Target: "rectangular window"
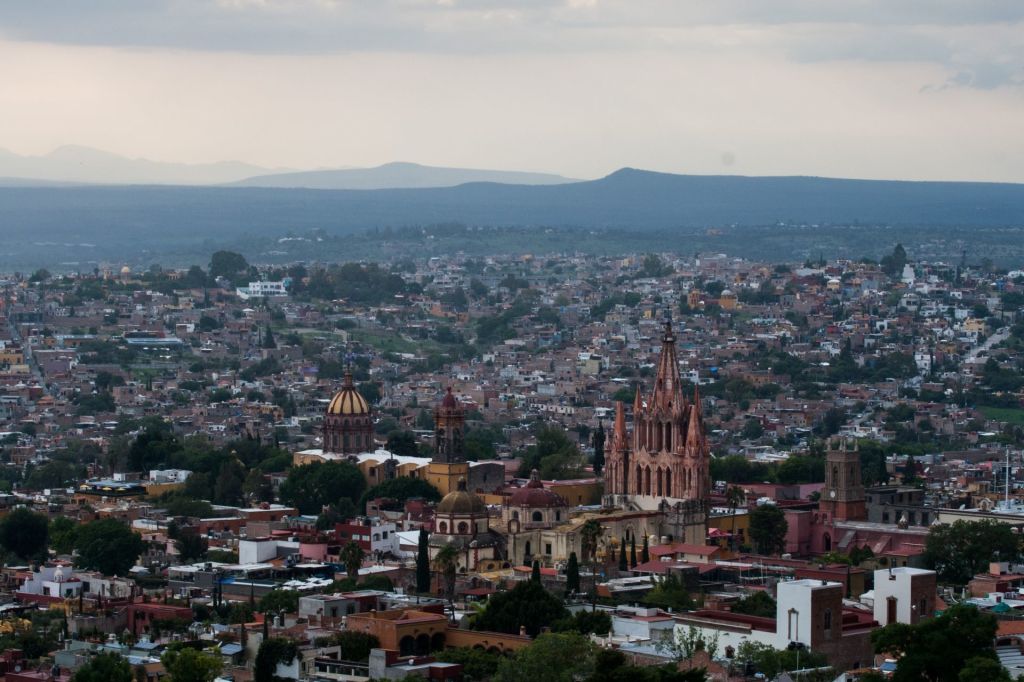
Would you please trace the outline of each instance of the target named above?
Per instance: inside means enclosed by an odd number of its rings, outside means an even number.
[[[550,543],[546,543],[548,544],[545,544],[545,554],[547,555],[551,555],[552,551],[552,547]]]
[[[799,625],[798,621],[799,613],[795,609],[791,609],[788,613],[788,623],[787,638],[791,641],[798,641],[799,635],[798,625]]]

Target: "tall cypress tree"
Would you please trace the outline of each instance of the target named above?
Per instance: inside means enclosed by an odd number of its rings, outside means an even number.
[[[630,567],[633,568],[638,565],[635,540],[635,535],[630,538]]]
[[[606,437],[603,427],[603,422],[599,420],[598,428],[593,436],[594,457],[593,462],[593,469],[595,476],[600,476],[604,467],[605,459],[604,452]]]
[[[619,560],[618,567],[621,572],[625,572],[628,568],[627,560],[626,547],[626,543],[624,538],[621,537],[619,547]]]
[[[418,593],[428,593],[430,590],[430,579],[431,575],[429,561],[429,553],[428,534],[425,528],[421,527],[418,540],[418,550],[416,566],[416,588]]]
[[[645,535],[643,541],[641,553],[641,563],[646,563],[650,561],[649,548],[648,541],[648,537],[649,536]]]
[[[571,552],[568,561],[566,572],[566,590],[570,593],[579,592],[580,588],[580,578],[578,560],[575,552]]]
[[[535,559],[532,564],[531,579],[533,582],[540,583],[541,581],[540,565],[538,560]]]

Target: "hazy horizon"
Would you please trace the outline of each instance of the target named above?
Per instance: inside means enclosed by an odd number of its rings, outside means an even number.
[[[273,169],[372,167],[399,160],[433,166],[550,173],[576,178],[598,178],[624,166],[686,174],[809,175],[848,178],[1024,182],[1024,5],[997,1],[865,2],[840,6],[802,0],[731,0],[713,4],[657,0],[381,0],[375,3],[334,0],[155,0],[141,4],[103,0],[83,6],[51,0],[14,0],[0,5],[0,55],[8,82],[0,94],[0,147],[20,155],[44,155],[62,145],[80,145],[131,158],[190,164],[233,161]]]

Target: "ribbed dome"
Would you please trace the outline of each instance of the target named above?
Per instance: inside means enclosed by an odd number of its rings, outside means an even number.
[[[486,513],[486,505],[478,496],[466,490],[465,480],[459,480],[459,489],[446,495],[437,506],[436,512],[444,514],[465,514]]]
[[[342,415],[368,415],[370,411],[368,403],[353,385],[351,373],[346,373],[344,383],[342,388],[332,399],[327,409],[327,414]]]
[[[452,392],[451,387],[448,387],[447,391],[441,402],[441,407],[447,410],[457,409],[459,406],[459,402]]]
[[[534,469],[531,473],[531,479],[527,485],[517,490],[510,496],[508,505],[513,507],[542,508],[564,507],[568,504],[560,495],[543,487],[538,471]]]

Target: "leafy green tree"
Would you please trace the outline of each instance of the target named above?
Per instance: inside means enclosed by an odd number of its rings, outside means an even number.
[[[224,462],[220,469],[214,488],[214,503],[228,505],[237,505],[242,502],[243,494],[243,486],[246,476],[246,471],[239,459],[231,458]]]
[[[645,605],[666,610],[681,611],[693,609],[695,605],[681,577],[672,572],[659,579],[653,588],[643,597],[642,601]]]
[[[1004,666],[997,660],[990,657],[974,657],[966,661],[957,678],[957,682],[1012,682],[1012,678]]]
[[[292,468],[285,481],[280,484],[280,494],[282,501],[295,506],[304,514],[319,514],[325,506],[337,503],[341,499],[347,499],[354,504],[359,500],[366,486],[365,479],[360,471],[355,465],[345,462],[317,462]]]
[[[208,549],[208,540],[192,528],[188,530],[181,532],[175,542],[175,546],[178,552],[181,561],[187,563],[201,560],[206,556]]]
[[[58,555],[63,554],[72,554],[74,547],[75,535],[77,531],[77,524],[72,520],[65,516],[58,516],[51,521],[49,525],[49,540],[50,546]]]
[[[967,670],[972,674],[983,668],[983,664],[972,659],[981,658],[997,661],[993,643],[997,628],[996,617],[981,612],[973,605],[959,604],[951,607],[941,615],[914,625],[895,623],[874,631],[870,637],[877,653],[898,655],[897,668],[892,678],[893,682],[959,682],[961,672]]]
[[[322,644],[317,640],[318,645],[323,646],[337,645],[341,647],[341,659],[347,661],[364,662],[368,661],[372,649],[380,647],[379,639],[374,635],[368,633],[352,630],[343,630],[324,638]]]
[[[274,589],[262,597],[259,603],[258,610],[263,613],[277,613],[283,611],[287,613],[296,613],[298,610],[299,592],[294,590]]]
[[[637,666],[629,664],[625,655],[620,651],[613,649],[600,649],[597,654],[593,673],[586,682],[705,682],[707,676],[705,668],[696,668],[684,670],[679,670],[677,665],[667,665],[657,666],[653,665]]]
[[[741,432],[741,437],[746,440],[758,440],[764,433],[764,429],[759,419],[753,418],[748,418],[745,422]]]
[[[416,571],[416,589],[418,593],[424,594],[430,592],[430,570],[429,547],[429,537],[425,528],[421,527],[419,532]]]
[[[431,654],[439,661],[458,664],[463,666],[463,673],[468,682],[485,682],[493,679],[501,662],[505,658],[501,654],[468,647],[453,647]]]
[[[731,608],[732,612],[768,618],[772,618],[776,617],[776,601],[766,592],[758,591],[736,602]]]
[[[558,479],[573,478],[582,472],[583,460],[578,448],[569,438],[566,432],[559,426],[545,425],[537,431],[535,445],[530,446],[522,453],[519,476],[525,478],[530,476],[532,470],[537,469],[543,478]]]
[[[765,504],[755,508],[750,514],[750,528],[749,533],[758,553],[768,555],[780,554],[785,547],[785,539],[788,527],[784,512],[775,505],[771,504]]]
[[[80,526],[76,535],[75,548],[78,554],[76,562],[80,567],[99,571],[105,575],[126,575],[129,569],[134,565],[144,548],[144,543],[140,535],[121,522],[115,519],[101,519]]]
[[[379,498],[385,498],[395,500],[398,504],[403,504],[408,500],[414,498],[421,498],[433,502],[440,501],[441,497],[440,491],[428,481],[424,479],[405,476],[400,476],[395,478],[387,480],[368,489],[361,497],[358,504],[359,509],[364,510],[368,501]]]
[[[411,431],[405,430],[393,430],[388,435],[385,448],[389,451],[397,455],[404,456],[417,456],[419,453],[418,444],[414,435]]]
[[[1020,552],[1018,537],[1008,525],[992,519],[984,519],[977,521],[958,520],[951,524],[943,524],[930,527],[926,541],[924,557],[929,566],[936,570],[940,579],[959,584],[964,584],[981,571],[994,559],[1015,561]]]
[[[24,560],[36,559],[45,556],[48,546],[49,523],[46,516],[36,513],[25,507],[18,507],[0,520],[0,545],[7,551]]]
[[[278,664],[282,663],[286,665],[290,664],[299,654],[297,645],[289,639],[271,637],[261,642],[254,662],[253,673],[253,682],[278,682],[275,672]]]
[[[225,250],[221,250],[216,252],[212,255],[209,270],[210,278],[224,277],[230,280],[234,280],[248,271],[249,265],[246,260],[241,254]]]
[[[495,682],[536,682],[541,679],[547,682],[572,682],[588,677],[593,671],[597,648],[587,637],[576,633],[544,633],[528,646],[521,649],[512,657],[502,660],[494,677]]]
[[[763,643],[747,641],[742,643],[737,647],[736,660],[744,664],[751,663],[757,672],[762,673],[769,679],[775,679],[781,672],[801,668],[815,668],[827,665],[827,660],[825,656],[817,652],[805,650],[799,652],[787,649],[779,650]],[[799,654],[799,667],[797,660]]]
[[[103,652],[93,656],[75,672],[70,682],[132,682],[133,678],[131,666],[128,660],[117,654]]]
[[[365,556],[363,549],[355,541],[349,541],[342,549],[339,558],[344,565],[347,573],[350,579],[354,580],[358,580],[358,574]]]
[[[568,561],[566,571],[566,589],[567,593],[576,593],[580,591],[580,578],[578,560],[575,552],[571,552]]]
[[[473,623],[473,629],[518,634],[520,626],[524,626],[528,635],[535,636],[545,627],[558,620],[567,617],[567,612],[562,601],[547,591],[540,583],[533,580],[526,580],[520,582],[511,590],[492,595],[485,610]]]
[[[169,648],[161,657],[161,661],[172,682],[211,682],[220,674],[222,667],[222,662],[219,656],[189,647]]]
[[[610,630],[612,625],[611,618],[606,611],[579,610],[570,617],[559,620],[552,624],[552,632],[566,632],[571,631],[583,634],[607,634]]]

